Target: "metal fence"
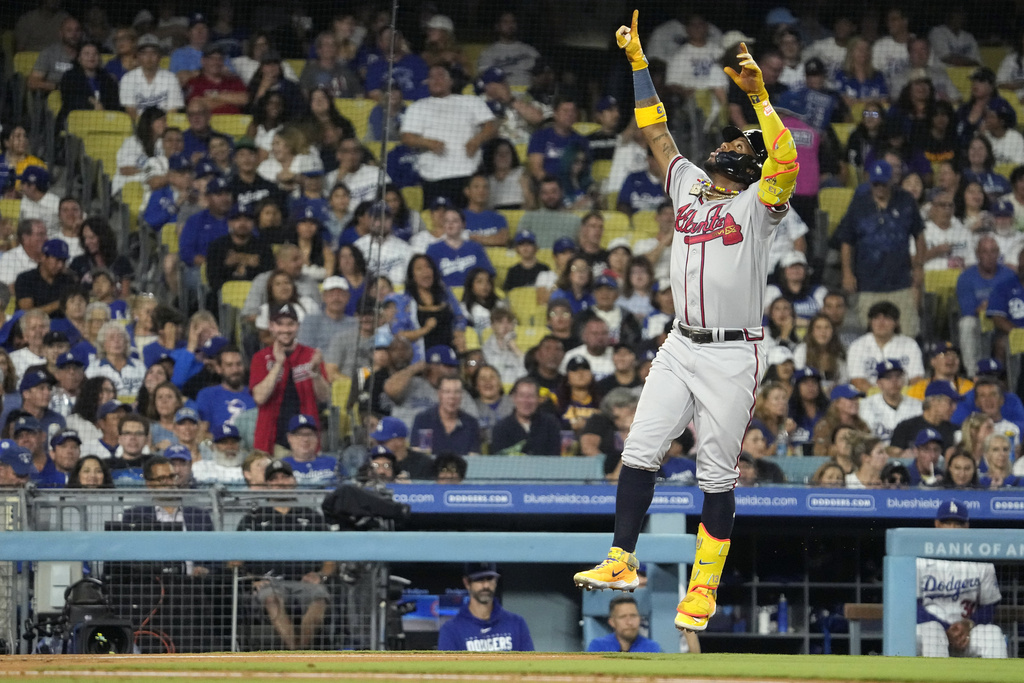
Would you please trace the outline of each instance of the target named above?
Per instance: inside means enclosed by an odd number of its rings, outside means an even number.
[[[0,653],[27,652],[66,647],[75,624],[67,623],[65,590],[85,577],[101,580],[110,618],[130,624],[136,651],[147,653],[182,653],[295,649],[381,649],[388,640],[386,629],[388,566],[379,562],[333,562],[327,546],[322,560],[291,561],[268,546],[267,561],[203,562],[184,556],[176,559],[116,561],[101,556],[73,562],[0,562]],[[329,531],[320,511],[326,491],[255,491],[216,488],[201,490],[45,490],[13,491],[4,496],[4,533],[27,531],[102,532],[165,531],[171,547],[176,534],[209,531]]]

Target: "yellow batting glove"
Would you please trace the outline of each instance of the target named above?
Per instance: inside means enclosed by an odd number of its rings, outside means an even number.
[[[743,70],[739,73],[727,65],[724,69],[725,73],[735,82],[737,86],[747,94],[752,104],[765,100],[768,96],[764,85],[762,72],[748,51],[745,43],[740,43],[740,53],[736,55]]]
[[[615,36],[618,47],[624,50],[633,70],[636,71],[648,68],[648,61],[643,52],[641,45],[637,28],[638,16],[638,10],[634,10],[632,18],[632,23],[630,27],[623,25],[616,31]]]

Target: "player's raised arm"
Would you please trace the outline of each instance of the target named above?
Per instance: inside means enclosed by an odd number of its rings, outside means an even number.
[[[792,136],[770,104],[760,68],[747,50],[745,43],[740,43],[740,52],[737,57],[743,70],[738,73],[730,67],[725,67],[724,71],[748,96],[757,116],[769,158],[764,162],[758,193],[762,202],[769,206],[783,206],[793,193],[799,168],[796,149]]]
[[[648,62],[643,52],[637,30],[638,10],[634,10],[631,26],[620,26],[615,35],[618,46],[624,50],[633,70],[633,76],[635,99],[635,115],[637,122],[645,137],[663,174],[667,173],[668,166],[672,159],[679,154],[678,148],[667,127],[665,109],[654,87],[648,68]]]

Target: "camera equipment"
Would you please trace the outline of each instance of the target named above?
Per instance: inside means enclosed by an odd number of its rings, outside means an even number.
[[[409,505],[394,502],[390,492],[382,486],[373,488],[362,488],[351,485],[344,485],[339,487],[325,498],[322,507],[325,518],[330,524],[337,524],[344,530],[391,530],[395,523],[400,523],[409,519],[411,513]]]
[[[134,629],[129,621],[119,618],[112,610],[103,592],[103,582],[88,576],[65,589],[65,606],[62,614],[63,628],[65,637],[64,652],[72,654],[131,654],[134,650]]]

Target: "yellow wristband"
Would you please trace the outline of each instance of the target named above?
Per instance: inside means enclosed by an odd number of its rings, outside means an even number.
[[[637,60],[631,60],[631,67],[633,71],[638,71],[644,69],[649,68],[649,63],[645,55],[642,52]]]
[[[667,120],[663,103],[657,104],[645,107],[635,108],[635,117],[639,128],[647,127],[659,123],[666,122]]]

